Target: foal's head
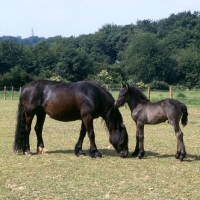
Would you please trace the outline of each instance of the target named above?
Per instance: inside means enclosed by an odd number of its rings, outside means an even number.
[[[130,100],[129,89],[130,89],[128,84],[122,84],[122,89],[121,89],[117,99],[115,102],[115,106],[118,107],[122,106],[123,105],[128,101]]]
[[[116,101],[115,100],[115,105],[116,107],[120,107],[121,106],[127,102],[132,102],[132,105],[136,106],[139,103],[149,102],[148,98],[137,88],[132,86],[130,86],[126,83],[127,84],[122,84],[122,88],[120,92]]]

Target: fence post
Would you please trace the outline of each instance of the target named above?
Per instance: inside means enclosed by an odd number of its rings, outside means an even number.
[[[4,86],[4,100],[6,100],[6,86]]]
[[[11,100],[13,100],[14,92],[14,87],[12,85],[12,93]]]
[[[19,95],[21,95],[21,86],[19,90]]]
[[[148,98],[150,101],[150,87],[148,87]]]
[[[170,98],[173,98],[172,87],[168,88],[170,89]]]

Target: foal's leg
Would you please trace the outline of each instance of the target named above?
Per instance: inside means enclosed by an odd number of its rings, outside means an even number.
[[[84,117],[83,120],[84,123],[87,131],[88,132],[88,136],[90,141],[90,155],[92,158],[101,157],[102,157],[101,153],[97,150],[97,147],[95,141],[95,136],[93,128],[93,119],[91,115],[88,115]]]
[[[136,134],[136,144],[134,152],[133,151],[132,156],[137,156],[139,153],[139,132],[137,127]]]
[[[136,127],[137,125],[136,129],[137,127],[136,134],[136,145],[135,150],[132,154],[132,156],[137,156],[138,159],[139,157],[139,159],[143,157],[144,157],[145,153],[144,148],[144,124],[143,124],[139,122],[137,122]]]
[[[48,150],[44,148],[44,144],[42,136],[42,132],[43,126],[45,120],[46,114],[45,112],[41,112],[36,114],[37,118],[36,124],[34,129],[35,129],[36,134],[37,138],[37,152],[40,154],[44,154],[48,153]]]
[[[179,125],[178,124],[178,123],[174,125],[172,123],[173,129],[174,127],[175,134],[177,138],[177,152],[175,156],[176,159],[180,159],[180,161],[183,161],[183,159],[186,155],[185,147],[183,139],[183,134],[181,130]]]
[[[84,138],[86,134],[86,129],[84,124],[83,121],[82,121],[80,133],[79,138],[75,146],[75,155],[77,156],[84,155],[85,157],[85,153],[82,151],[82,146]]]

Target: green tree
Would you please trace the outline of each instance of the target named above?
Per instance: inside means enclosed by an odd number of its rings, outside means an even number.
[[[184,73],[185,75],[185,85],[190,88],[196,87],[200,87],[200,52],[199,48],[194,45],[190,45],[187,49],[181,50],[180,55],[180,61],[181,69]]]
[[[95,81],[99,83],[101,85],[105,87],[107,85],[111,84],[112,82],[112,78],[109,74],[107,70],[103,70],[96,76],[96,80]]]
[[[5,86],[9,86],[20,87],[24,85],[26,83],[32,80],[32,79],[20,66],[16,66],[9,71],[11,72],[6,72],[5,74],[1,75],[0,76],[0,83],[1,87]]]
[[[73,49],[65,49],[62,54],[61,62],[58,63],[56,68],[55,70],[55,74],[60,76],[70,81],[78,81],[86,79],[88,76],[88,75],[93,73],[93,62],[88,56],[85,52],[81,52],[77,50]]]

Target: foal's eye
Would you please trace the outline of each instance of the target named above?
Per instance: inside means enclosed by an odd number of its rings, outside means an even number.
[[[127,96],[126,95],[126,93],[123,93],[123,97]]]

